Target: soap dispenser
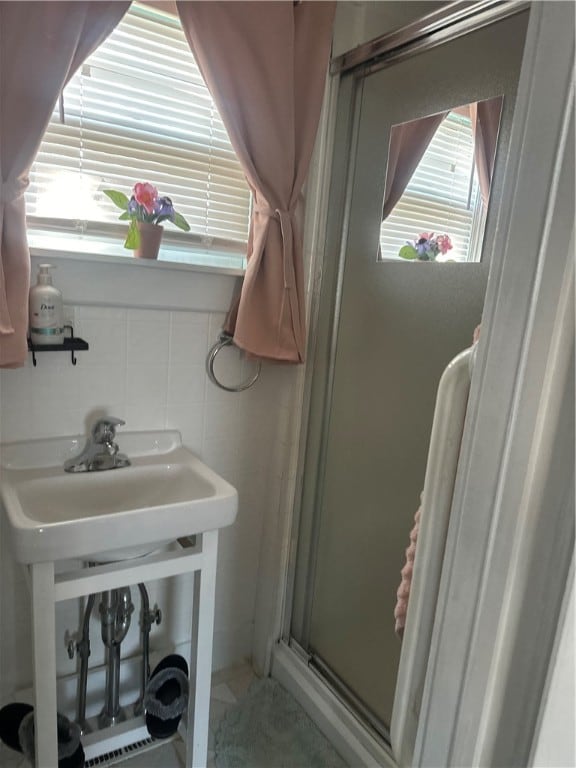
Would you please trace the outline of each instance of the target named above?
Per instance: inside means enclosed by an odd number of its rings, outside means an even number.
[[[29,322],[31,342],[36,345],[62,344],[64,339],[62,293],[52,285],[52,276],[50,272],[53,267],[49,264],[40,264],[36,284],[30,291],[29,302]]]

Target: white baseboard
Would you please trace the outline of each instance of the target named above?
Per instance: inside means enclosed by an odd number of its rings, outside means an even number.
[[[280,642],[274,647],[272,659],[272,676],[290,692],[350,766],[372,768],[398,768],[391,753],[380,744],[355,716],[328,688],[300,657],[284,643]]]

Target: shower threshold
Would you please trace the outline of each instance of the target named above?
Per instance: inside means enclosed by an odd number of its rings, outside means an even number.
[[[364,703],[339,677],[321,658],[314,654],[309,657],[309,666],[321,676],[332,691],[339,698],[353,711],[357,713],[360,719],[364,722],[367,727],[373,731],[376,738],[381,739],[386,746],[390,748],[391,744],[389,727],[370,710]]]
[[[271,673],[294,697],[350,766],[363,765],[377,765],[383,768],[397,768],[389,743],[382,735],[364,716],[351,701],[333,686],[301,648],[289,645],[281,640],[274,648]]]

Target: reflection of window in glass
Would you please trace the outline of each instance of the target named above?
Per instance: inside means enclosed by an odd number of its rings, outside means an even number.
[[[421,232],[433,232],[437,235],[448,234],[454,247],[444,256],[440,254],[436,260],[479,261],[482,242],[481,237],[485,215],[474,160],[474,144],[470,117],[459,110],[450,112],[437,130],[403,194],[391,213],[382,223],[380,234],[381,258],[398,258],[398,252],[407,240],[415,240]]]
[[[63,91],[64,123],[57,105],[30,175],[32,180],[26,196],[29,222],[35,230],[67,229],[77,232],[109,232],[122,241],[127,224],[118,221],[119,211],[101,190],[111,188],[129,193],[136,181],[149,181],[163,194],[173,199],[175,207],[189,222],[192,232],[184,235],[167,225],[163,239],[183,243],[188,251],[196,246],[206,252],[210,239],[215,238],[214,247],[238,252],[241,265],[248,229],[250,195],[245,177],[214,104],[193,57],[178,18],[134,3],[115,30],[87,60]]]

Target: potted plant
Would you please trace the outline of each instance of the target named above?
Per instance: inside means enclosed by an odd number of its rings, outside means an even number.
[[[119,220],[129,220],[130,224],[124,245],[126,249],[134,250],[136,257],[153,259],[157,258],[163,231],[162,222],[169,221],[184,231],[189,231],[190,227],[182,215],[176,212],[170,198],[165,196],[159,196],[157,188],[148,182],[135,183],[130,199],[122,192],[114,190],[104,190],[104,192],[118,208],[123,210]]]
[[[434,233],[421,233],[415,240],[407,242],[399,251],[399,256],[404,259],[426,261],[435,261],[439,253],[445,254],[453,248],[450,237],[447,234],[435,236]]]

